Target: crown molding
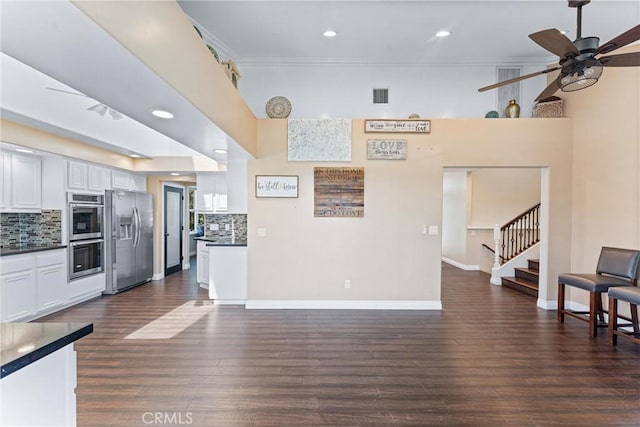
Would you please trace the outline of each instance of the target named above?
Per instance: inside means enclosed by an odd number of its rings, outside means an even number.
[[[234,62],[238,62],[239,55],[225,43],[223,42],[210,32],[206,28],[206,27],[188,15],[184,15],[190,20],[193,25],[197,27],[201,34],[205,43],[214,47],[219,56],[221,61],[224,60],[234,60]]]

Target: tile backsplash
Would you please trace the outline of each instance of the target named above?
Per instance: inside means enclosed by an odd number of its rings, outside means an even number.
[[[49,244],[53,245],[62,243],[62,210],[50,210],[44,209],[37,213],[0,213],[0,247],[4,248],[30,244],[36,245]]]
[[[231,243],[238,244],[247,242],[247,214],[205,214],[205,218],[204,237],[220,243]],[[210,224],[218,224],[218,231],[211,230]]]

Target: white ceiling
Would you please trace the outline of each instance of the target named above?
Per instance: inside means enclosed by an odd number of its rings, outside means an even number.
[[[205,34],[205,39],[217,49],[223,58],[230,58],[239,63],[425,63],[449,63],[520,64],[554,61],[553,56],[527,38],[529,33],[548,28],[568,29],[570,38],[575,38],[576,10],[568,7],[565,1],[249,1],[179,1],[180,5]],[[2,73],[0,104],[5,117],[127,154],[134,152],[150,157],[170,155],[189,155],[196,151],[216,159],[213,148],[229,148],[229,155],[242,157],[247,154],[214,124],[71,3],[66,1],[25,2],[0,0],[1,14],[0,65]],[[640,2],[636,0],[621,1],[595,0],[584,8],[583,36],[598,35],[603,43],[640,22]],[[127,118],[118,121],[86,110],[99,101],[123,113]],[[166,122],[151,116],[150,111],[155,108],[170,109],[177,117]],[[322,37],[321,33],[330,27],[339,33],[333,40]],[[447,39],[434,39],[434,33],[442,29],[453,33]],[[78,92],[88,97],[70,95],[46,89],[48,87]]]
[[[576,36],[576,9],[570,8],[565,0],[539,1],[453,1],[337,1],[181,1],[181,7],[210,39],[215,48],[240,63],[335,62],[408,63],[539,63],[541,59],[555,61],[554,57],[529,39],[527,34],[550,28],[568,30],[567,36],[573,40]],[[617,1],[595,0],[583,8],[583,36],[598,35],[603,43],[640,23],[640,2],[636,0]],[[435,32],[448,29],[452,35],[445,39],[435,39]],[[339,35],[330,39],[321,36],[326,29],[334,29]]]

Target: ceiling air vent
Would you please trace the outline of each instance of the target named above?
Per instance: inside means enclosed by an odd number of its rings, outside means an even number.
[[[388,88],[374,88],[373,91],[373,103],[376,104],[388,104]]]

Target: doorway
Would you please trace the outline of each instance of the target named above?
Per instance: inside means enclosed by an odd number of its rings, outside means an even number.
[[[164,186],[164,237],[165,271],[164,273],[165,277],[169,275],[182,270],[183,250],[183,199],[183,189],[169,186]]]

